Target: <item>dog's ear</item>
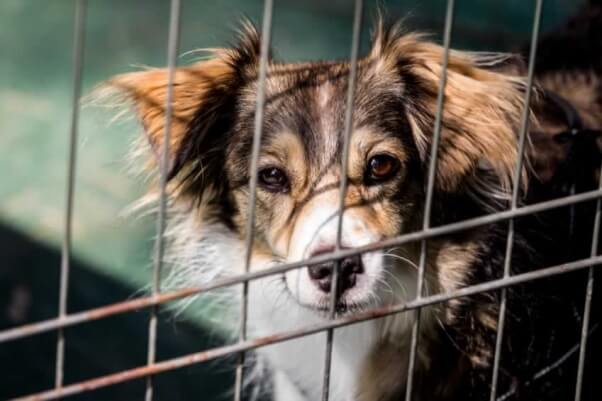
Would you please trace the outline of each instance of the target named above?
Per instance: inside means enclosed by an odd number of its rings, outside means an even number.
[[[453,192],[463,189],[509,193],[516,164],[519,124],[522,111],[525,85],[523,78],[498,72],[490,67],[498,64],[503,56],[456,51],[452,50],[449,55],[442,121],[442,128],[437,167],[436,186],[440,191]],[[429,158],[432,141],[438,90],[443,68],[443,48],[416,34],[402,34],[398,26],[387,30],[381,24],[374,39],[371,56],[381,68],[394,69],[400,76],[405,88],[403,95],[407,106],[406,111],[420,158],[426,167]],[[496,188],[486,188],[492,181],[493,176]]]
[[[229,49],[210,49],[210,58],[188,66],[176,68],[173,72],[171,112],[171,120],[168,149],[169,161],[168,169],[169,178],[175,177],[189,162],[206,163],[211,152],[225,139],[224,134],[228,127],[227,121],[232,119],[235,98],[237,91],[246,80],[254,76],[260,50],[260,38],[254,27],[249,23],[244,23],[238,44]],[[165,68],[121,74],[112,78],[104,86],[112,93],[116,93],[133,105],[134,110],[143,128],[154,155],[150,162],[156,165],[163,150],[166,119],[166,108],[169,86],[169,71]]]
[[[216,107],[212,103],[220,100],[211,98],[216,88],[231,79],[232,70],[230,66],[220,59],[215,59],[197,63],[191,66],[176,69],[173,74],[172,109],[168,151],[170,176],[175,174],[176,161],[189,131],[190,124],[201,109]],[[153,69],[144,71],[129,73],[117,76],[107,82],[110,87],[117,90],[131,101],[153,151],[158,159],[163,150],[168,90],[168,69]]]

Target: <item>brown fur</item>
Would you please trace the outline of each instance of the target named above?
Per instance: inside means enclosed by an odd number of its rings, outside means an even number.
[[[172,123],[170,130],[170,139],[169,150],[171,157],[177,152],[188,130],[188,126],[199,108],[203,106],[203,97],[208,88],[229,80],[233,70],[224,60],[218,59],[199,62],[192,66],[179,68],[174,72],[173,83]],[[163,145],[165,113],[168,88],[168,69],[153,69],[151,70],[124,74],[112,78],[106,85],[121,92],[134,102],[138,116],[150,143],[158,155]]]
[[[402,34],[398,28],[386,30],[379,24],[370,53],[359,62],[348,170],[349,185],[345,200],[346,211],[366,222],[384,239],[420,228],[429,155],[433,139],[437,95],[443,67],[443,48],[417,34]],[[173,113],[169,149],[172,182],[168,188],[173,202],[200,220],[219,220],[243,238],[247,219],[250,142],[257,92],[258,35],[249,31],[237,49],[216,49],[209,60],[175,70]],[[309,210],[323,204],[338,204],[342,121],[349,63],[283,64],[270,59],[266,84],[267,101],[259,168],[277,167],[287,171],[290,190],[272,192],[258,186],[254,254],[286,258],[297,224],[306,218]],[[491,60],[473,53],[450,51],[435,186],[436,205],[432,216],[437,225],[475,216],[507,205],[518,156],[517,135],[524,106],[524,79],[515,74],[523,69],[520,65],[500,70],[486,66]],[[497,298],[487,293],[469,299],[456,299],[435,307],[432,314],[443,334],[436,330],[434,322],[425,323],[419,350],[419,374],[424,374],[424,385],[432,384],[438,400],[452,397],[465,372],[489,367],[492,360],[492,343],[497,325]],[[428,292],[451,292],[481,277],[495,278],[501,263],[481,260],[490,250],[483,245],[491,238],[488,227],[429,241],[426,278]],[[167,71],[163,69],[131,73],[116,77],[107,83],[132,100],[155,154],[162,149],[167,88]],[[364,367],[358,398],[367,401],[396,399],[406,389],[403,380],[407,367],[407,338],[387,338],[376,345]],[[554,74],[538,77],[538,84],[574,101],[589,127],[601,127],[602,111],[592,87],[600,87],[599,79],[592,75],[572,76]],[[400,162],[399,173],[385,183],[371,186],[364,181],[366,161],[376,152],[392,155]],[[448,340],[437,335],[448,336],[457,355],[457,368],[435,383],[429,382],[428,371],[437,371],[437,347]],[[537,140],[529,152],[540,178],[552,177],[556,171],[545,171],[553,159],[559,164],[566,155],[537,152]],[[544,133],[544,143],[563,124],[547,115],[536,94],[534,107],[538,120],[532,126]],[[419,255],[417,244],[409,244],[396,251],[416,263]],[[455,326],[471,331],[463,337],[446,329]],[[526,189],[527,170],[520,172],[522,190]],[[488,271],[476,271],[479,263],[491,265]],[[393,129],[379,124],[384,121],[393,123]]]
[[[405,232],[417,226],[421,212],[420,186],[425,184],[407,176],[410,160],[415,156],[424,167],[428,164],[436,109],[436,100],[442,68],[443,49],[418,35],[378,30],[371,53],[360,62],[355,130],[352,134],[346,206],[372,224],[383,239],[401,233],[401,220],[406,221]],[[478,179],[482,168],[489,169],[497,179],[495,191],[508,193],[515,167],[518,122],[522,107],[523,84],[521,79],[480,68],[477,55],[452,51],[449,59],[436,182],[437,192],[452,193]],[[313,203],[337,202],[339,167],[333,160],[339,150],[336,141],[323,140],[319,153],[321,161],[313,166],[309,164],[310,157],[296,134],[286,130],[264,139],[259,165],[285,166],[291,179],[291,193],[287,196],[257,191],[256,249],[269,249],[277,256],[286,256],[294,227]],[[217,50],[213,59],[178,69],[174,77],[173,116],[170,139],[170,160],[173,167],[200,110],[213,107],[208,92],[230,86],[242,74],[251,79],[241,90],[241,110],[253,110],[256,92],[255,67],[242,65],[238,71],[232,65],[233,51]],[[108,83],[133,100],[150,143],[157,154],[162,146],[167,88],[167,71],[163,69],[126,74],[114,78]],[[452,291],[466,283],[468,267],[476,256],[473,236],[461,242],[433,241],[430,247],[426,286],[433,292]],[[306,76],[318,80],[320,90],[334,94],[342,92],[348,71],[348,64],[286,65],[271,62],[266,87],[268,100],[300,91],[299,80]],[[385,134],[379,129],[365,124],[372,118],[369,112],[372,100],[360,95],[376,88],[394,88],[405,94],[407,100],[405,113],[418,155],[401,140]],[[399,344],[386,342],[375,348],[371,361],[365,368],[367,378],[374,378],[362,388],[368,400],[385,399],[404,390],[397,374],[405,371]],[[403,165],[396,179],[381,187],[369,187],[362,184],[364,165],[374,148],[396,156]],[[203,207],[212,210],[220,193],[214,186],[192,187],[178,181],[190,177],[190,167],[185,161],[170,187],[181,201],[195,197],[194,191],[203,191]],[[246,186],[233,181],[229,188],[236,206],[232,222],[243,237],[249,195]],[[246,160],[234,147],[224,162],[231,177],[248,177]],[[454,311],[463,301],[453,300],[437,315],[443,325],[456,320]],[[421,347],[420,367],[423,371],[430,363],[425,351],[429,344],[426,340]],[[406,180],[406,197],[401,204],[393,195]],[[476,348],[468,358],[475,364],[486,364]],[[491,326],[492,316],[480,314],[486,325]],[[199,216],[206,218],[214,213],[197,211]],[[411,259],[418,261],[417,252],[410,252]],[[397,364],[400,370],[385,368]],[[326,99],[322,107],[331,107]],[[391,376],[381,375],[386,370]]]
[[[516,135],[520,113],[523,106],[522,79],[479,68],[479,59],[468,53],[452,51],[449,56],[440,150],[437,183],[443,190],[452,191],[468,176],[475,172],[479,160],[488,162],[501,179],[504,188],[509,190],[516,161]],[[398,40],[391,41],[388,36],[395,33],[378,30],[371,56],[382,60],[390,68],[404,58],[409,60],[408,69],[428,85],[424,88],[427,99],[425,103],[413,105],[408,112],[421,154],[425,157],[430,150],[432,123],[434,117],[438,85],[441,75],[443,50],[440,46],[424,41],[420,35],[407,35]]]

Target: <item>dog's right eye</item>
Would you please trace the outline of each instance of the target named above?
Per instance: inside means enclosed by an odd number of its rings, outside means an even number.
[[[268,168],[261,169],[258,174],[258,179],[261,186],[265,189],[271,192],[278,192],[285,193],[289,191],[289,181],[285,172],[279,168],[273,167],[266,167]]]

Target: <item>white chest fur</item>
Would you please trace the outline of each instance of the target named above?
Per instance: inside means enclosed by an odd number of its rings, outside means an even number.
[[[267,359],[269,365],[274,374],[275,401],[301,401],[320,400],[322,391],[326,344],[326,333],[324,332],[281,343],[260,348],[257,354]],[[363,363],[378,337],[377,323],[372,321],[357,324],[335,330],[332,358],[332,366],[330,386],[330,400],[335,401],[354,401]],[[250,285],[249,298],[249,332],[254,338],[302,328],[325,321],[313,312],[298,305],[295,301],[283,294],[276,294],[266,289],[265,283],[259,281]]]
[[[242,241],[221,225],[209,225],[200,230],[192,218],[185,218],[170,227],[173,234],[168,260],[173,266],[171,277],[166,281],[166,286],[177,287],[196,285],[202,286],[219,277],[238,275],[243,273],[245,251]],[[331,366],[330,401],[359,401],[358,392],[367,360],[377,343],[385,337],[406,338],[411,326],[411,314],[405,313],[380,319],[355,324],[335,330]],[[326,343],[326,332],[316,334],[259,348],[256,354],[266,362],[274,384],[274,401],[313,401],[321,399],[323,383]],[[282,274],[251,281],[249,285],[248,312],[248,338],[257,338],[304,328],[326,321],[316,312],[300,305],[287,290]],[[232,310],[237,312],[241,294],[240,286],[228,288],[227,294],[221,294],[220,299],[226,299]],[[234,314],[220,322],[231,328],[234,338],[237,334],[239,318]],[[251,271],[264,269],[271,261],[254,258]],[[403,277],[409,282],[413,277]]]

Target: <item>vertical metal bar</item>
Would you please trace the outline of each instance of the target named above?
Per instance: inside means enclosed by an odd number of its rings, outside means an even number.
[[[170,8],[169,33],[167,48],[167,62],[168,66],[167,77],[167,89],[165,109],[165,123],[164,127],[161,153],[159,162],[160,188],[159,207],[156,225],[155,256],[153,270],[152,295],[158,295],[161,290],[161,273],[164,250],[164,233],[166,224],[167,204],[167,197],[166,193],[169,159],[169,150],[173,103],[173,87],[179,43],[180,23],[180,13],[181,7],[180,0],[172,0]],[[158,306],[153,306],[151,310],[148,329],[148,340],[147,365],[154,364],[156,357]],[[148,376],[146,383],[145,401],[152,401],[154,391],[152,376]]]
[[[527,84],[521,121],[517,158],[515,169],[513,176],[512,189],[511,210],[515,210],[517,207],[522,175],[524,151],[529,125],[530,111],[530,107],[538,38],[543,4],[543,0],[536,0],[530,49]],[[505,323],[507,303],[507,288],[501,289],[501,296],[500,309],[498,319],[498,330],[496,340],[491,388],[490,397],[490,401],[495,401],[497,396],[497,388]],[[508,278],[510,273],[515,230],[515,221],[512,217],[509,222],[505,253],[503,278]]]
[[[254,125],[254,131],[250,169],[251,174],[249,186],[249,194],[250,198],[247,213],[247,220],[245,230],[245,241],[246,255],[244,272],[248,273],[250,268],[254,238],[255,215],[256,209],[256,196],[258,169],[258,164],[263,126],[265,103],[266,98],[265,91],[268,67],[272,25],[273,0],[265,0],[264,4],[262,26],[259,71],[257,87],[257,96]],[[249,282],[244,280],[243,284],[241,304],[239,342],[246,341],[247,331],[248,291]],[[236,370],[234,400],[239,401],[243,399],[245,353],[241,351]]]
[[[61,256],[59,300],[59,309],[58,314],[59,318],[65,317],[67,313],[67,301],[70,267],[73,210],[75,183],[75,173],[77,153],[77,145],[79,118],[79,102],[81,97],[84,53],[85,45],[85,25],[87,0],[76,0],[75,5],[73,49],[73,57],[72,61],[73,77],[72,109],[71,113],[67,177],[64,233]],[[61,327],[58,331],[56,354],[55,387],[60,388],[63,384],[64,373],[65,339],[64,331]]]
[[[589,330],[594,281],[594,270],[593,266],[588,269],[588,275],[586,287],[586,291],[580,345],[580,349],[578,362],[577,377],[575,393],[575,401],[581,401],[584,369],[588,335],[589,335]],[[591,247],[590,255],[593,257],[597,255],[599,239],[602,202],[602,198],[596,199],[596,208]],[[602,188],[602,166],[600,166],[599,182],[598,189]]]
[[[335,248],[338,252],[341,248],[343,220],[345,206],[345,201],[348,185],[348,163],[351,133],[353,126],[353,107],[357,73],[357,69],[363,14],[363,0],[355,0],[350,63],[350,68],[348,78],[343,138],[343,153],[341,159],[341,167],[339,191],[339,201],[337,225],[337,232]],[[329,329],[326,333],[326,342],[324,368],[322,390],[322,401],[328,401],[329,397],[331,366],[334,335],[334,329]],[[330,292],[329,315],[331,320],[335,317],[338,287],[338,280],[341,261],[339,259],[334,262]]]
[[[427,230],[430,226],[431,215],[437,164],[438,152],[440,142],[447,75],[452,30],[454,18],[454,12],[455,0],[448,0],[447,5],[444,31],[443,54],[442,67],[437,100],[433,139],[430,156],[428,171],[427,188],[422,229]],[[412,325],[412,331],[406,388],[405,401],[411,401],[412,398],[416,356],[421,315],[421,309],[415,310],[415,319]],[[421,245],[417,282],[417,290],[416,299],[422,298],[427,256],[427,241],[423,238]]]

